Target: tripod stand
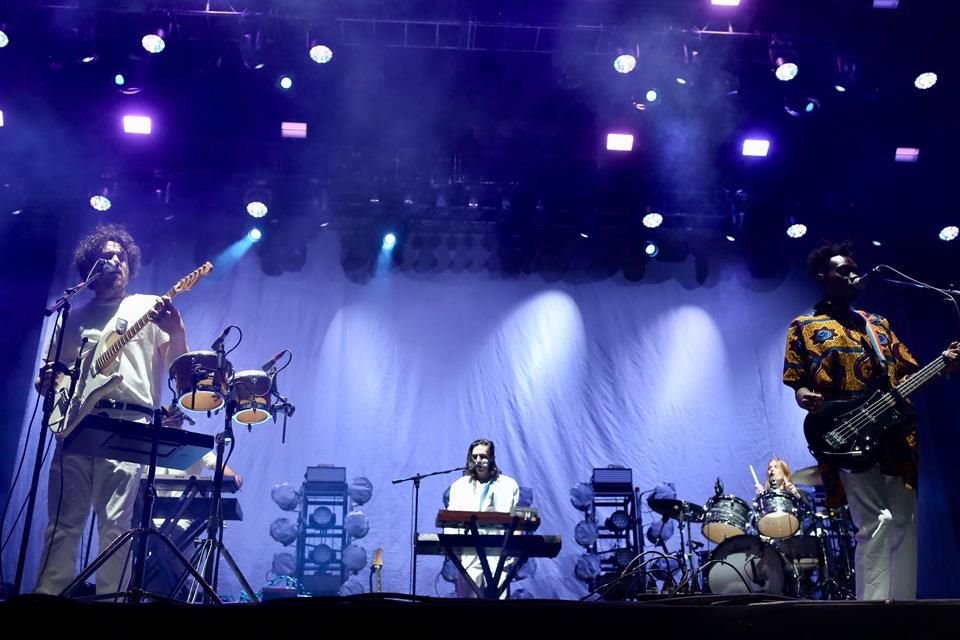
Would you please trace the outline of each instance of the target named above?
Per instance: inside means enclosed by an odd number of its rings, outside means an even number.
[[[195,583],[191,586],[188,601],[196,602],[199,594],[197,587],[203,588],[205,595],[204,603],[221,603],[215,592],[218,586],[220,557],[224,557],[237,580],[253,602],[258,602],[255,592],[239,568],[223,541],[223,518],[221,506],[223,477],[225,465],[224,454],[226,441],[233,441],[232,419],[237,407],[233,399],[228,399],[224,407],[225,429],[216,436],[216,462],[206,537],[200,542],[189,563],[189,572],[183,574],[173,591],[174,595],[180,591],[189,576],[194,576]],[[203,579],[198,579],[198,571],[203,573]],[[209,591],[204,585],[213,585]]]
[[[101,566],[117,553],[123,551],[127,542],[132,541],[132,552],[133,556],[131,581],[127,590],[114,593],[97,595],[95,599],[106,599],[124,596],[127,602],[139,603],[146,597],[157,599],[165,599],[161,596],[144,591],[144,575],[147,553],[147,541],[150,536],[159,539],[194,577],[197,582],[214,602],[221,602],[209,584],[187,561],[172,542],[152,526],[153,509],[156,497],[155,483],[156,469],[162,424],[162,412],[158,408],[154,413],[148,475],[144,498],[144,504],[138,528],[128,530],[119,536],[59,594],[66,596],[81,584]]]

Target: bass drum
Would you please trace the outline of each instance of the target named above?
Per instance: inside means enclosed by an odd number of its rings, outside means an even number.
[[[764,543],[759,536],[742,535],[729,538],[715,548],[703,570],[704,586],[707,592],[715,594],[738,594],[761,593],[794,596],[796,591],[796,579],[783,556],[774,546]]]

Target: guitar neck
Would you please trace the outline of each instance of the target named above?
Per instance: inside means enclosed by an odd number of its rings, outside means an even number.
[[[131,326],[123,333],[111,347],[105,350],[98,358],[96,362],[96,371],[102,370],[114,360],[128,343],[151,321],[150,316],[152,310],[145,313]],[[163,294],[172,300],[177,294],[176,287],[173,287]]]
[[[923,386],[942,372],[946,366],[946,362],[941,355],[905,381],[896,387],[896,391],[904,398],[908,396]]]

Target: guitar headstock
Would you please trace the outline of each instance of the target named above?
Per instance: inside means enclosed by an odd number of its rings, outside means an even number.
[[[383,551],[382,547],[378,547],[374,553],[373,559],[371,563],[371,566],[376,569],[382,569],[383,565]]]
[[[175,295],[192,289],[201,278],[209,274],[213,269],[213,265],[208,261],[179,280],[171,289],[171,294]]]

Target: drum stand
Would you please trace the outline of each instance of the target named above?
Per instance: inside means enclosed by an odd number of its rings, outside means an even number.
[[[216,436],[216,463],[206,538],[199,542],[198,546],[191,559],[189,574],[184,574],[172,592],[177,594],[191,574],[196,582],[190,588],[188,602],[197,602],[199,595],[197,586],[204,588],[203,581],[196,581],[198,572],[202,572],[204,581],[213,587],[211,591],[204,589],[204,603],[219,602],[216,593],[219,576],[219,565],[221,556],[225,558],[231,570],[243,589],[254,603],[258,602],[255,592],[239,568],[231,554],[223,542],[223,523],[221,505],[224,468],[224,453],[226,441],[233,441],[232,419],[236,408],[233,399],[227,399],[224,409],[224,430]]]

